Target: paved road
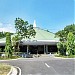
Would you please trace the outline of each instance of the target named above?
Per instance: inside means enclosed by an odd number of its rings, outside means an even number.
[[[31,58],[27,59],[22,59],[24,58],[16,60],[4,61],[0,61],[0,63],[8,63],[12,65],[20,67],[22,71],[22,75],[75,75],[75,59],[65,59],[51,58],[39,58],[29,59]]]

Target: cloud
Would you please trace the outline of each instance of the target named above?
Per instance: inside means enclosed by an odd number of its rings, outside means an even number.
[[[14,25],[10,24],[6,24],[0,23],[0,33],[1,31],[6,32],[10,32],[15,33],[15,29]]]

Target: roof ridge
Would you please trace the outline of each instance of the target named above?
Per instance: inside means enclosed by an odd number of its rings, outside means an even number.
[[[55,33],[48,31],[39,27],[35,27],[33,28],[38,28],[42,30],[46,31],[50,33],[55,34]]]

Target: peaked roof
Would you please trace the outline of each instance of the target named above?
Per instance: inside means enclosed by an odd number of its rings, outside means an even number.
[[[34,28],[36,32],[35,39],[34,37],[30,37],[30,40],[54,40],[58,41],[59,39],[60,38],[55,38],[55,34],[51,32],[49,32],[46,30],[42,29],[38,27],[34,27]],[[24,39],[23,38],[23,40],[24,40]]]
[[[55,34],[51,32],[49,32],[45,30],[38,27],[34,27],[34,28],[36,32],[35,39],[34,37],[30,37],[30,39],[22,39],[22,41],[29,40],[33,41],[34,40],[41,41],[39,40],[45,41],[49,41],[47,42],[51,41],[55,41],[53,42],[58,41],[59,41],[59,38],[55,38]],[[6,38],[2,38],[1,40],[0,38],[0,43],[7,41],[6,40]],[[14,35],[11,36],[11,37],[12,38]]]

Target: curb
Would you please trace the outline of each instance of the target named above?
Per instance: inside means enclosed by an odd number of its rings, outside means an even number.
[[[11,68],[8,74],[6,75],[21,75],[21,69],[20,68],[15,66],[11,66]]]
[[[8,74],[6,75],[10,75],[12,72],[12,65],[11,68]]]
[[[15,66],[18,72],[17,71],[17,75],[21,75],[21,69],[20,68]]]
[[[67,58],[59,57],[55,57],[53,58],[64,59],[75,59],[75,58]]]

